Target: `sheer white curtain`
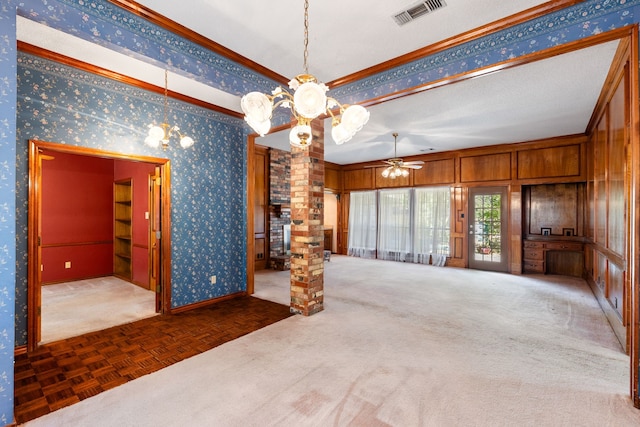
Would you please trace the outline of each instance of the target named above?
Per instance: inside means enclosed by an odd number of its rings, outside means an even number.
[[[435,188],[414,188],[414,233],[413,246],[414,262],[427,264],[431,255],[433,265],[443,266],[449,253],[450,229],[450,189],[446,187],[439,187]]]
[[[411,239],[411,216],[410,201],[411,195],[409,189],[401,189],[399,190],[382,190],[379,192],[378,215],[378,258],[382,259],[398,261],[406,261],[411,248],[410,237]]]
[[[348,238],[348,255],[366,258],[376,258],[376,234],[377,204],[376,191],[368,191],[366,192],[354,192],[350,193],[349,221]]]

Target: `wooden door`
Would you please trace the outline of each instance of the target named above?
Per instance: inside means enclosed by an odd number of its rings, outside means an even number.
[[[161,263],[161,252],[160,248],[161,234],[161,227],[162,223],[161,218],[161,184],[160,167],[156,167],[154,173],[149,175],[149,281],[150,289],[156,293],[156,312],[160,312],[162,307],[161,300],[162,292],[161,273],[160,269]]]
[[[265,269],[268,263],[269,245],[269,234],[268,230],[269,222],[268,202],[269,198],[269,155],[267,147],[255,147],[254,177],[255,182],[254,205],[254,238],[255,258],[254,260],[255,270]]]

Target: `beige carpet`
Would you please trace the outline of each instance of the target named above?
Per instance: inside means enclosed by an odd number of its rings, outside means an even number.
[[[41,343],[47,343],[130,322],[155,315],[155,293],[115,277],[104,277],[43,286],[41,291],[42,301]]]
[[[167,368],[28,423],[35,426],[461,426],[640,426],[640,411],[633,408],[629,395],[629,363],[586,283],[578,278],[554,276],[521,276],[333,256],[325,266],[325,311],[308,318],[295,316]],[[256,276],[257,296],[284,302],[288,300],[288,273],[260,271]]]

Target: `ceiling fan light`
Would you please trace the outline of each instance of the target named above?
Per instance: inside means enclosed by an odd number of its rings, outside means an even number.
[[[384,169],[381,175],[385,178],[389,177],[390,173],[390,172],[389,168],[385,168],[387,169]]]
[[[409,175],[409,171],[406,169],[402,169],[402,171],[401,172],[403,177],[408,177]]]
[[[265,94],[258,92],[251,92],[242,97],[241,102],[241,107],[247,119],[253,122],[260,123],[270,119],[272,114],[273,103]]]
[[[347,107],[342,115],[342,119],[341,121],[345,128],[354,134],[361,129],[368,122],[370,113],[363,107],[359,105],[352,105]]]
[[[289,136],[290,144],[297,147],[304,148],[308,147],[311,143],[312,139],[311,127],[308,125],[295,125],[291,130]]]
[[[307,119],[314,119],[326,111],[327,100],[326,93],[326,86],[318,84],[314,82],[306,82],[299,86],[294,95],[294,103],[296,112]]]
[[[194,145],[194,141],[191,137],[187,136],[183,136],[180,140],[180,145],[184,148],[188,148]]]
[[[334,141],[337,145],[341,145],[348,141],[353,137],[353,133],[348,131],[345,126],[340,123],[332,127],[332,137]]]

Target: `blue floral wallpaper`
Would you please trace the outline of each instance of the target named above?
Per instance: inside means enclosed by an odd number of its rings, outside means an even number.
[[[28,203],[28,140],[32,139],[93,148],[116,152],[170,158],[171,164],[172,307],[176,307],[244,290],[246,286],[246,261],[245,166],[246,146],[242,120],[174,100],[169,100],[169,122],[180,126],[182,131],[196,139],[196,145],[184,150],[176,142],[166,151],[149,148],[143,142],[149,124],[163,119],[163,96],[27,54],[17,54],[18,99],[17,103],[16,204],[16,245],[19,256],[16,283],[16,345],[26,344],[27,235]],[[211,285],[208,278],[215,273],[218,284]]]
[[[254,71],[237,64],[192,42],[176,35],[120,8],[107,0],[26,0],[18,2],[18,13],[32,20],[69,33],[92,42],[148,62],[154,62],[162,65],[171,64],[173,71],[213,86],[224,91],[240,95],[255,90],[270,92],[277,84]]]
[[[355,103],[417,87],[455,75],[485,67],[515,58],[638,22],[638,14],[637,10],[640,0],[588,0],[576,5],[545,16],[472,41],[361,80],[351,84],[332,89],[332,95],[344,103]]]
[[[0,425],[7,425],[13,421],[13,384],[14,340],[15,280],[16,265],[15,254],[15,140],[16,124],[15,120],[16,104],[16,29],[15,4],[13,0],[0,2]]]
[[[119,152],[170,158],[172,163],[172,305],[176,307],[244,289],[246,253],[245,231],[246,129],[241,120],[176,101],[170,101],[171,120],[196,139],[196,145],[188,150],[172,147],[164,153],[142,145],[147,124],[162,119],[162,101],[161,96],[25,54],[17,54],[15,46],[15,24],[16,14],[146,61],[160,65],[233,94],[242,94],[251,90],[270,91],[277,83],[121,9],[107,0],[3,0],[0,4],[0,424],[12,421],[13,347],[26,343],[26,302],[27,140],[31,138]],[[345,86],[332,88],[332,95],[344,103],[360,102],[415,87],[447,77],[573,41],[640,21],[640,0],[587,0],[551,14],[481,38]],[[214,273],[218,276],[218,285],[211,286],[207,278]],[[18,98],[16,123],[16,93]]]

